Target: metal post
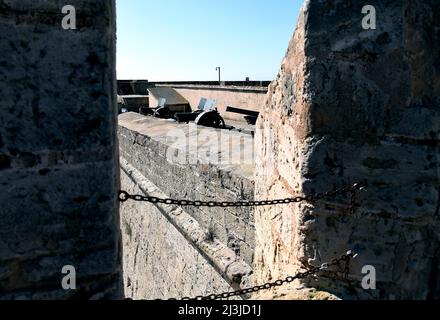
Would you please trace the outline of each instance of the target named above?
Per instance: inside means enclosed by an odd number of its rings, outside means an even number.
[[[221,67],[216,67],[216,69],[218,72],[219,81],[219,85],[221,85]]]

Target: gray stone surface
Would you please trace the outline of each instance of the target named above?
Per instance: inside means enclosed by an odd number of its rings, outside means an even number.
[[[258,126],[263,135],[256,143],[256,198],[271,198],[327,191],[356,182],[365,182],[369,188],[359,196],[359,208],[353,217],[347,209],[347,197],[339,197],[318,203],[305,203],[284,208],[263,208],[256,211],[256,270],[261,281],[295,272],[302,263],[320,264],[352,248],[359,253],[359,258],[351,266],[350,276],[355,287],[350,291],[337,281],[310,283],[316,287],[321,287],[345,297],[378,298],[440,298],[440,225],[439,220],[440,182],[440,1],[369,1],[377,10],[377,30],[362,30],[361,23],[363,18],[361,1],[330,1],[312,0],[306,2],[277,80],[270,86],[266,109],[259,120]],[[377,268],[377,290],[367,291],[361,289],[361,267],[368,264]]]
[[[116,118],[115,59],[115,33],[114,0],[75,0],[68,2],[77,8],[77,30],[63,30],[61,26],[63,1],[20,1],[0,0],[0,79],[0,187],[0,299],[59,299],[76,298],[87,299],[116,298],[120,297],[119,236],[119,224],[117,194],[119,176],[115,126]],[[61,291],[62,267],[68,264],[75,265],[77,273],[77,291]]]
[[[253,146],[253,140],[252,136],[234,132],[224,131],[201,127],[194,127],[132,113],[127,113],[119,116],[119,139],[121,156],[153,183],[168,197],[182,199],[209,201],[228,201],[253,200],[254,187],[253,180],[254,169]],[[253,265],[254,241],[254,220],[252,208],[205,208],[185,207],[185,211],[192,215],[204,228],[211,230],[216,237],[233,249],[249,264]],[[236,158],[227,158],[232,154]],[[195,141],[199,142],[196,147]]]
[[[211,237],[208,230],[204,228],[181,207],[175,206],[127,201],[121,205],[121,220],[123,247],[123,268],[125,297],[135,299],[161,299],[193,297],[231,291],[249,283],[252,268],[248,265],[228,247],[217,239]],[[121,187],[131,193],[163,198],[167,196],[124,159],[121,158]]]

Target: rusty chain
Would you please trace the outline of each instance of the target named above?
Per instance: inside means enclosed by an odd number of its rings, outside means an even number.
[[[356,184],[335,190],[308,196],[299,196],[292,198],[278,199],[274,200],[256,201],[221,202],[213,201],[194,201],[190,200],[168,199],[139,195],[132,195],[125,191],[119,191],[118,199],[121,203],[131,200],[142,202],[147,202],[156,204],[177,205],[183,206],[206,207],[249,207],[266,206],[284,204],[298,203],[306,201],[307,202],[311,202],[338,195],[347,194],[351,194],[350,203],[352,214],[355,209],[355,201],[356,193],[364,188],[364,185],[360,183],[356,183]]]
[[[262,206],[279,205],[304,202],[313,202],[337,195],[341,195],[350,194],[350,213],[354,214],[356,207],[356,198],[357,192],[362,190],[366,187],[360,183],[355,184],[331,191],[312,195],[281,199],[261,201],[248,201],[228,202],[206,201],[199,201],[172,199],[168,199],[139,195],[132,195],[125,191],[119,191],[118,200],[122,203],[131,200],[141,202],[147,202],[157,204],[203,207],[251,207]],[[329,277],[338,273],[329,269],[332,267],[341,267],[341,263],[344,263],[342,274],[345,280],[348,280],[350,261],[358,256],[351,251],[349,251],[340,257],[319,266],[303,266],[307,271],[300,272],[293,276],[259,285],[234,291],[217,294],[213,294],[206,296],[198,296],[194,298],[184,298],[181,300],[212,300],[225,299],[271,289],[275,287],[279,287],[299,279],[304,279],[313,276]],[[169,299],[173,301],[178,299]]]
[[[357,254],[349,250],[347,253],[338,258],[336,258],[329,262],[321,264],[320,266],[307,266],[306,271],[300,272],[293,276],[289,276],[284,279],[266,283],[264,284],[242,289],[236,291],[226,292],[218,294],[213,294],[205,296],[199,296],[192,298],[185,297],[181,300],[212,300],[225,299],[257,292],[264,290],[268,290],[272,288],[279,287],[299,279],[304,279],[313,276],[329,277],[324,274],[332,267],[341,267],[342,262],[344,264],[343,271],[344,278],[348,279],[348,273],[351,260],[356,258]],[[330,271],[329,274],[334,274],[334,271]],[[178,299],[169,299],[173,301]]]

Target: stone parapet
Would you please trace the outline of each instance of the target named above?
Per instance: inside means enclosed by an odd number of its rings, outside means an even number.
[[[125,159],[145,177],[157,186],[167,197],[181,199],[208,201],[234,201],[253,200],[254,188],[253,176],[254,172],[253,151],[253,140],[252,136],[235,132],[195,126],[185,125],[132,113],[127,113],[119,116],[119,139],[121,156]],[[253,265],[254,241],[254,214],[252,208],[228,208],[184,207],[185,212],[189,213],[200,225],[246,261],[249,265]]]

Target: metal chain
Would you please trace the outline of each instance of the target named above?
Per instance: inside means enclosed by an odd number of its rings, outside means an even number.
[[[158,203],[161,204],[186,206],[203,207],[249,207],[266,206],[282,204],[298,203],[306,201],[307,202],[315,202],[315,201],[330,197],[349,193],[351,196],[350,203],[352,213],[355,209],[355,202],[356,192],[364,188],[363,184],[357,183],[354,185],[323,193],[319,193],[314,195],[304,196],[300,196],[292,198],[278,199],[274,200],[256,201],[221,202],[213,201],[197,201],[173,199],[166,199],[140,195],[132,195],[125,191],[119,191],[118,200],[122,203],[131,200],[142,202]]]
[[[194,298],[184,298],[181,300],[212,300],[225,299],[237,296],[241,296],[247,294],[282,286],[295,280],[307,278],[313,276],[317,277],[319,276],[328,278],[330,274],[335,274],[331,271],[327,272],[329,268],[337,266],[336,267],[340,268],[342,263],[344,263],[343,274],[346,279],[348,278],[349,268],[351,259],[356,259],[357,255],[351,251],[348,251],[347,253],[338,258],[334,259],[328,263],[324,263],[319,266],[307,266],[306,271],[300,272],[293,276],[289,276],[284,279],[266,283],[264,284],[242,289],[236,291],[226,292],[218,294],[213,294],[206,296],[198,296]],[[173,301],[178,299],[169,299]]]
[[[350,213],[354,214],[356,207],[356,200],[357,192],[362,190],[366,187],[360,183],[355,183],[353,185],[330,191],[313,195],[282,199],[259,201],[220,202],[214,201],[197,201],[173,199],[168,199],[139,195],[132,195],[125,191],[119,191],[118,200],[122,203],[131,200],[142,202],[158,203],[162,204],[173,205],[203,207],[247,207],[266,206],[282,204],[298,203],[304,201],[311,202],[338,195],[350,194]],[[306,271],[300,272],[293,276],[289,276],[284,279],[234,291],[217,294],[213,294],[206,296],[198,296],[194,298],[184,298],[181,300],[210,300],[225,299],[237,296],[240,296],[282,286],[298,279],[303,279],[311,276],[332,277],[336,277],[337,272],[329,270],[331,267],[335,267],[341,268],[341,263],[345,263],[342,273],[345,280],[348,280],[350,261],[358,256],[349,250],[346,254],[327,263],[324,263],[320,266],[305,266]],[[178,299],[168,299],[172,301]]]

